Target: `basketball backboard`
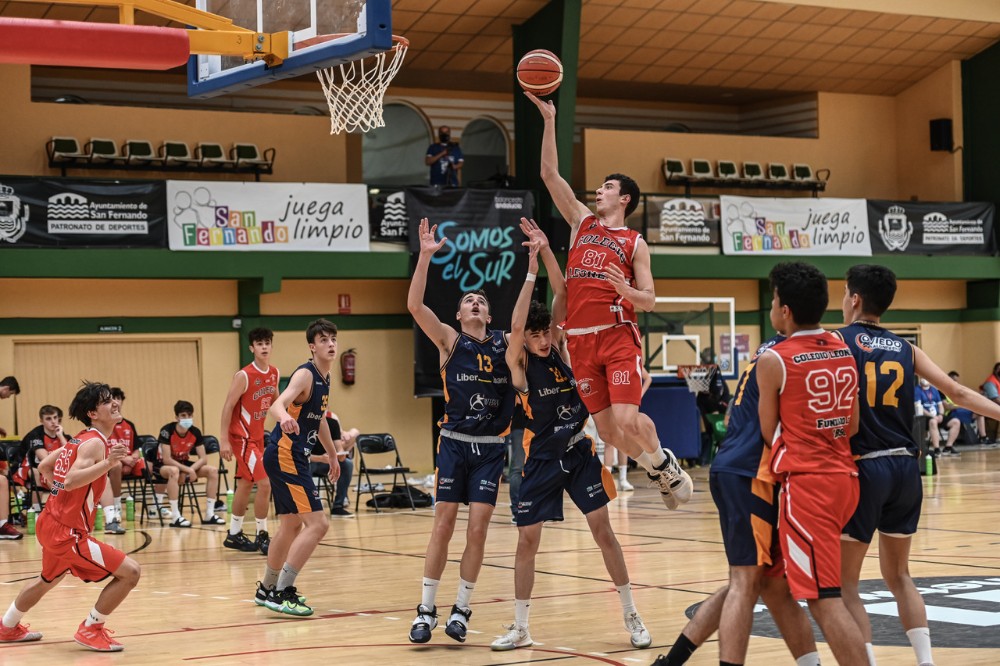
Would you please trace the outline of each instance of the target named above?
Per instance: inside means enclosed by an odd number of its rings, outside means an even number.
[[[193,54],[188,64],[189,96],[196,98],[209,98],[283,79],[295,77],[385,51],[392,47],[391,0],[196,0],[196,8],[231,19],[238,26],[265,33],[291,32],[290,55],[282,64],[269,68],[261,61],[246,63],[240,58]],[[316,38],[326,35],[343,35],[335,39],[316,43]]]
[[[737,339],[735,320],[735,299],[731,297],[657,297],[653,311],[641,316],[640,321],[644,340],[646,363],[652,375],[662,374],[676,376],[679,366],[706,363],[718,364],[725,379],[734,379],[738,376],[739,356],[732,341]]]

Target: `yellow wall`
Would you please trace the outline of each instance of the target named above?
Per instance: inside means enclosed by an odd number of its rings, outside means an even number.
[[[283,280],[280,292],[261,295],[261,314],[265,316],[306,314],[328,312],[333,319],[339,311],[339,294],[348,294],[351,298],[351,314],[401,314],[407,312],[406,301],[409,282],[405,280]]]

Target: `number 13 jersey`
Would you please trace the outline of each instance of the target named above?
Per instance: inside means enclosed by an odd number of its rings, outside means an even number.
[[[567,292],[567,316],[564,328],[568,330],[610,326],[636,321],[635,306],[619,294],[605,276],[607,266],[612,263],[621,269],[629,286],[634,286],[633,257],[641,234],[627,227],[615,228],[606,227],[596,216],[590,215],[583,219],[568,255],[566,272]]]

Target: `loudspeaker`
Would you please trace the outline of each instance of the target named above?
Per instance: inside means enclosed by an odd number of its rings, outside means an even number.
[[[953,150],[953,121],[949,118],[930,119],[930,147],[931,151],[947,151],[949,152]]]

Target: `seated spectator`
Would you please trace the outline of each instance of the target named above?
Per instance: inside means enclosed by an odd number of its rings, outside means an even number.
[[[60,408],[52,405],[45,405],[39,409],[40,424],[28,433],[22,440],[22,449],[26,454],[17,476],[26,486],[29,474],[35,486],[48,488],[43,483],[37,468],[39,463],[50,453],[66,445],[67,440],[61,424],[63,413]],[[41,499],[36,492],[31,499],[33,511],[41,511]]]
[[[353,473],[354,463],[350,455],[359,432],[355,427],[346,431],[342,430],[338,416],[331,411],[327,411],[326,416],[332,438],[337,449],[336,454],[337,460],[340,466],[341,473],[336,485],[335,494],[330,515],[343,516],[353,515],[348,511],[349,503],[347,495]],[[317,441],[310,459],[310,474],[315,477],[328,475],[331,460],[321,443]]]
[[[193,425],[194,406],[189,402],[181,400],[174,405],[176,420],[162,427],[158,436],[159,450],[158,460],[152,471],[165,479],[167,484],[167,494],[171,512],[171,527],[190,528],[192,523],[181,515],[178,508],[180,481],[185,480],[194,482],[199,478],[206,478],[206,507],[204,523],[216,525],[224,525],[225,521],[214,513],[218,484],[218,466],[209,464],[201,431]],[[197,456],[197,460],[191,461],[192,453]]]
[[[992,372],[984,381],[980,386],[980,390],[984,396],[1000,405],[1000,362],[994,364]],[[991,419],[989,426],[996,433],[997,422]],[[995,438],[1000,439],[1000,435]]]
[[[18,382],[14,376],[8,376],[0,380],[0,400],[9,398],[20,393],[20,387]],[[6,437],[8,433],[3,427],[0,427],[0,437]]]
[[[16,529],[9,521],[10,505],[10,499],[9,484],[7,479],[4,475],[0,474],[0,540],[17,540],[23,538],[23,534]]]
[[[699,410],[702,422],[701,445],[700,457],[694,463],[700,465],[707,465],[711,458],[714,424],[707,416],[711,414],[726,415],[731,399],[731,393],[719,367],[717,365],[710,370],[709,391],[696,393],[696,404]],[[701,352],[700,359],[702,364],[712,364],[714,360],[709,347]],[[648,373],[643,369],[643,393],[647,389],[652,380],[647,381]]]
[[[948,396],[944,395],[943,399],[945,410],[945,417],[944,422],[949,431],[949,438],[946,448],[953,446],[961,427],[975,423],[978,437],[978,444],[983,445],[993,444],[991,439],[987,436],[984,416],[975,414],[970,410],[957,406]],[[960,384],[960,374],[953,370],[948,373],[949,377]],[[955,436],[951,434],[954,428]]]
[[[924,378],[919,378],[919,384],[915,391],[914,397],[915,403],[915,417],[927,416],[927,426],[930,442],[930,450],[933,456],[941,454],[939,428],[943,420],[944,413],[943,404],[940,392]],[[954,455],[953,447],[951,451],[945,450],[943,455]]]

